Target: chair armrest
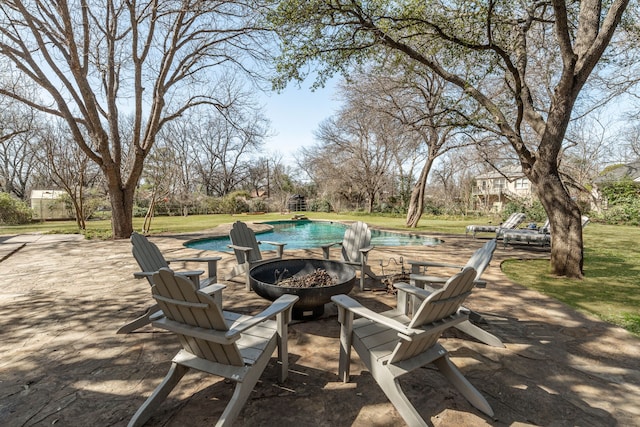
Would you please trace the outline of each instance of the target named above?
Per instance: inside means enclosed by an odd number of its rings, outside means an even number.
[[[216,255],[216,257],[203,257],[199,258],[193,257],[180,258],[172,259],[167,261],[168,263],[173,262],[207,262],[208,266],[208,277],[210,278],[217,277],[217,262],[223,258]]]
[[[265,241],[261,240],[263,241],[258,241],[259,244],[266,244],[276,246],[283,247],[287,244],[286,243],[267,241]]]
[[[360,248],[359,250],[363,255],[367,255],[369,252],[375,248],[375,246],[368,246],[370,247]]]
[[[248,247],[231,244],[228,245],[228,247],[235,250],[239,250],[241,251],[248,252],[252,250],[252,248]]]
[[[329,259],[330,257],[330,249],[332,246],[341,245],[342,245],[342,242],[332,242],[334,243],[330,243],[321,245],[321,246],[323,253],[323,258],[325,259]]]
[[[419,298],[424,299],[431,295],[432,291],[427,290],[402,282],[394,283],[394,287],[399,291],[415,296]]]
[[[168,262],[201,262],[218,261],[222,259],[222,257],[189,257],[185,258],[177,258],[166,261]]]
[[[203,287],[199,291],[211,296],[214,300],[216,305],[222,310],[223,308],[223,291],[227,286],[222,284],[216,283]]]
[[[293,307],[294,303],[298,301],[299,297],[294,295],[284,294],[277,299],[268,307],[260,313],[250,318],[240,322],[233,323],[226,334],[227,337],[231,337],[267,320]]]
[[[253,248],[235,245],[234,244],[230,244],[227,246],[235,251],[241,251],[241,255],[240,255],[236,253],[236,256],[238,260],[238,263],[241,264],[248,263],[249,258],[249,254],[253,249]]]
[[[284,246],[287,244],[285,243],[276,242],[268,241],[259,241],[258,244],[262,243],[274,246],[278,247],[277,248],[277,254],[278,258],[282,258],[283,254]]]
[[[175,274],[183,276],[185,276],[191,279],[197,277],[198,277],[204,273],[204,270],[193,270],[191,271],[183,271],[175,272]],[[134,277],[138,279],[152,277],[155,272],[156,271],[152,272],[137,272],[133,273]]]
[[[136,279],[148,278],[152,277],[155,272],[134,272],[133,275]]]
[[[338,307],[346,310],[358,316],[363,317],[395,330],[403,335],[403,338],[410,340],[412,336],[423,331],[411,328],[395,320],[382,315],[371,310],[363,306],[358,302],[352,298],[343,294],[331,296],[331,299]]]
[[[460,269],[465,268],[462,266],[457,264],[441,263],[425,261],[408,260],[407,263],[411,265],[411,266],[428,267],[432,267],[455,268]]]
[[[322,248],[328,248],[336,245],[340,245],[343,243],[341,242],[332,242],[334,243],[330,243],[321,245]]]

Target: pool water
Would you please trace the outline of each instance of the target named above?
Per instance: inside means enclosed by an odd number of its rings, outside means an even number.
[[[326,221],[275,221],[264,223],[273,226],[272,230],[257,234],[258,240],[286,243],[285,249],[310,249],[319,248],[323,245],[342,241],[347,226],[341,223]],[[442,242],[438,238],[382,231],[372,229],[372,246],[438,245]],[[228,236],[197,240],[188,242],[184,246],[195,249],[230,252],[228,246],[231,242]],[[275,247],[263,243],[261,246],[263,250],[275,249]]]

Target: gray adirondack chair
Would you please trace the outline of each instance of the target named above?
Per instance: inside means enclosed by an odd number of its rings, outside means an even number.
[[[503,233],[507,230],[515,229],[525,220],[526,216],[524,213],[512,213],[502,224],[498,225],[468,225],[465,230],[465,235],[472,233],[473,237],[476,238],[476,233],[481,232],[496,233],[496,238],[501,238]]]
[[[386,313],[377,313],[364,307],[353,299],[345,295],[333,296],[332,301],[338,305],[338,319],[341,324],[340,341],[339,374],[343,382],[349,382],[350,354],[352,346],[375,380],[409,426],[427,426],[426,422],[404,393],[399,382],[399,378],[431,363],[464,395],[471,404],[489,416],[494,412],[486,400],[449,359],[447,350],[437,342],[444,330],[468,319],[466,312],[460,305],[471,292],[476,271],[469,266],[450,278],[442,289],[432,293],[405,283],[397,283],[397,308]],[[423,299],[414,315],[409,317],[410,300],[416,297]]]
[[[299,297],[285,294],[272,303],[267,309],[254,316],[247,316],[221,310],[212,296],[198,289],[195,283],[164,267],[152,276],[152,294],[164,314],[153,321],[153,326],[174,332],[179,338],[182,348],[173,359],[168,374],[133,416],[128,427],[142,426],[190,368],[225,378],[236,383],[234,393],[215,426],[230,426],[241,410],[277,347],[280,366],[279,381],[285,381],[288,372],[287,325],[291,317],[291,309]]]
[[[131,236],[130,240],[132,244],[132,253],[142,271],[134,273],[134,277],[139,279],[146,278],[152,286],[151,277],[156,271],[162,268],[168,268],[171,262],[206,262],[208,266],[208,274],[206,278],[200,279],[200,277],[204,272],[203,270],[183,271],[178,273],[184,275],[194,282],[197,287],[207,287],[214,295],[220,306],[222,303],[222,290],[225,286],[219,284],[213,287],[208,286],[215,284],[217,280],[217,263],[222,257],[201,257],[203,258],[190,257],[173,259],[169,260],[165,259],[158,247],[143,235],[134,232]],[[159,310],[157,303],[147,310],[143,315],[121,327],[116,333],[123,334],[129,333],[152,322],[149,317]]]
[[[368,253],[375,248],[371,244],[371,231],[366,223],[358,221],[349,226],[346,230],[342,241],[322,245],[323,255],[323,259],[330,259],[330,248],[339,245],[341,248],[341,261],[352,266],[360,271],[360,289],[364,291],[365,285],[365,276],[369,276],[375,280],[379,280],[379,277],[373,272],[368,264]]]
[[[436,288],[442,286],[449,278],[442,275],[429,274],[435,269],[450,270],[462,270],[467,267],[472,267],[476,272],[474,279],[474,286],[485,287],[487,283],[481,279],[482,274],[489,265],[497,246],[497,239],[491,239],[480,248],[472,255],[464,266],[455,264],[423,261],[409,260],[408,263],[411,267],[410,279],[410,283],[415,286],[425,289],[430,292],[434,292]],[[505,347],[499,338],[475,325],[468,320],[455,325],[456,328],[486,344],[497,347]],[[483,319],[480,315],[470,311],[470,316],[477,321]]]
[[[245,277],[246,290],[251,290],[249,275],[250,268],[263,262],[282,258],[284,249],[285,243],[258,240],[254,231],[250,228],[244,222],[236,221],[231,228],[229,235],[232,243],[228,246],[233,250],[236,257],[237,265],[225,276],[225,280],[229,280],[244,273]],[[276,247],[276,256],[268,259],[263,259],[259,244],[266,244]]]

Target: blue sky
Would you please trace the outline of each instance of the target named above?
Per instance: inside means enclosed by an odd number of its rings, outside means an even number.
[[[294,157],[299,148],[304,146],[309,147],[315,143],[314,134],[321,122],[332,115],[338,110],[340,103],[334,99],[335,86],[330,81],[326,87],[312,92],[309,88],[311,82],[304,82],[299,89],[296,84],[292,83],[281,94],[271,93],[262,97],[260,101],[264,104],[265,114],[270,121],[272,130],[275,135],[265,142],[265,150],[271,153],[280,152],[284,164],[295,165]]]

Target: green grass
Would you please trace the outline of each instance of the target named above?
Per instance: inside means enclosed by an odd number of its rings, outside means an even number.
[[[640,336],[640,227],[628,226],[611,226],[592,223],[584,230],[585,254],[584,267],[585,277],[582,281],[555,277],[550,274],[548,260],[508,260],[503,265],[504,273],[512,280],[551,296],[579,310],[593,314],[608,322],[618,325]],[[417,228],[411,229],[404,226],[405,218],[374,215],[349,214],[307,213],[309,219],[350,220],[362,220],[372,225],[406,231],[455,234],[463,234],[465,225],[472,223],[481,223],[487,220],[480,218],[451,218],[423,216]],[[239,219],[262,221],[287,219],[291,216],[276,213],[260,215],[211,215],[180,217],[156,217],[152,223],[152,233],[169,232],[193,232],[215,227],[220,224],[232,222]],[[22,226],[0,226],[0,235],[38,232],[43,233],[79,233],[74,221],[53,221]],[[110,238],[111,226],[108,220],[88,221],[85,233],[86,238]],[[143,218],[135,218],[134,229],[141,230]]]
[[[584,263],[585,279],[575,280],[555,277],[550,274],[549,263],[543,260],[510,260],[503,263],[503,271],[512,280],[553,297],[579,310],[593,314],[608,322],[618,325],[640,336],[640,228],[631,226],[612,226],[596,224],[591,224],[584,229],[585,258]]]

